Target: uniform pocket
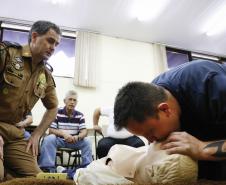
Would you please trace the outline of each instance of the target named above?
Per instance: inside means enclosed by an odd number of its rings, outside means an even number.
[[[22,78],[19,77],[18,74],[10,73],[6,70],[3,75],[3,79],[5,83],[11,86],[16,87],[21,87],[21,86],[23,82]]]
[[[34,90],[34,94],[39,98],[44,98],[45,96],[45,89],[39,88],[36,87]]]
[[[37,81],[34,88],[34,92],[36,96],[40,98],[44,98],[45,96],[45,91],[47,86],[45,73],[40,73],[38,77]]]
[[[41,86],[37,84],[34,88],[34,92],[35,96],[37,96],[39,98],[44,98],[45,96],[45,91],[46,87],[45,86]]]
[[[32,109],[38,100],[43,98],[47,95],[46,94],[45,92],[47,87],[45,74],[42,72],[39,74],[38,74],[36,78],[32,87],[33,87],[33,91],[31,99],[29,101],[29,108]]]
[[[36,103],[40,98],[44,98],[45,96],[45,89],[41,88],[36,85],[34,88],[34,93],[31,99],[29,104],[29,108],[32,109]]]

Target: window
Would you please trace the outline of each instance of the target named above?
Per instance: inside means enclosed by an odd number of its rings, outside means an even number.
[[[2,39],[3,41],[7,41],[16,42],[22,45],[24,45],[28,43],[28,37],[29,33],[26,31],[19,31],[7,29],[3,29],[3,35]]]
[[[200,53],[188,51],[174,48],[166,47],[167,54],[167,58],[168,68],[172,68],[177,66],[178,65],[194,60],[201,59],[208,60],[219,63],[224,63],[222,64],[226,65],[226,58]]]
[[[69,37],[62,37],[59,45],[56,49],[54,53],[48,61],[48,62],[53,68],[53,75],[55,76],[68,77],[73,77],[74,75],[75,52],[75,38]],[[29,32],[27,31],[14,30],[12,29],[3,28],[2,31],[2,39],[3,41],[7,41],[16,42],[22,45],[26,45],[28,42],[28,38]]]
[[[69,77],[73,77],[74,75],[75,54],[75,39],[73,38],[69,38],[63,37],[59,45],[56,49],[54,55],[52,55],[48,62],[53,68],[53,74],[54,76]]]
[[[166,48],[167,52],[167,58],[168,68],[172,68],[182,64],[191,61],[189,60],[190,58],[190,52],[182,50],[171,48],[166,47],[168,48]]]

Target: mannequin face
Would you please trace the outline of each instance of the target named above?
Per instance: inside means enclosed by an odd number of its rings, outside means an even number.
[[[153,165],[157,163],[159,163],[167,159],[169,156],[164,150],[160,150],[160,144],[153,143],[148,146],[139,147],[139,149],[128,146],[119,146],[120,148],[114,151],[110,150],[109,155],[110,157],[106,160],[107,164],[105,164],[109,166],[116,172],[121,170],[122,166],[123,165],[130,166],[136,166],[136,168],[140,168],[139,167],[143,168],[147,165]],[[134,160],[129,164],[127,164],[129,161],[131,157]],[[125,154],[130,153],[127,155]]]
[[[179,154],[175,154],[169,155],[164,150],[160,150],[160,143],[153,143],[152,145],[151,143],[147,153],[143,155],[143,156],[139,161],[137,164],[135,178],[136,182],[141,183],[169,183],[180,182],[183,184],[186,182],[194,182],[197,180],[198,168],[197,162],[191,159],[190,157]]]

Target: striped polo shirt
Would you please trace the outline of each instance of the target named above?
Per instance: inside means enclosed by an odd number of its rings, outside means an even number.
[[[84,116],[82,113],[76,110],[73,111],[72,117],[68,117],[67,113],[66,112],[66,107],[62,107],[64,108],[59,108],[58,111],[57,116],[55,120],[51,125],[50,128],[58,129],[62,130],[71,135],[76,135],[80,132],[79,131],[86,128]]]

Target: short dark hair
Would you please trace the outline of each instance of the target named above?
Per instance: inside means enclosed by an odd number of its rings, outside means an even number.
[[[47,33],[50,30],[48,29],[53,29],[57,34],[61,35],[61,31],[59,27],[55,24],[49,21],[45,21],[41,20],[40,21],[36,21],[32,26],[29,32],[28,41],[29,44],[31,41],[31,36],[33,32],[37,32],[39,35],[43,35]]]
[[[115,99],[114,108],[114,122],[116,130],[120,130],[124,127],[127,127],[128,123],[129,118],[138,122],[143,122],[146,118],[147,116],[156,117],[157,117],[157,105],[167,99],[167,96],[163,88],[159,86],[150,83],[140,82],[129,82],[124,86],[120,89]]]

